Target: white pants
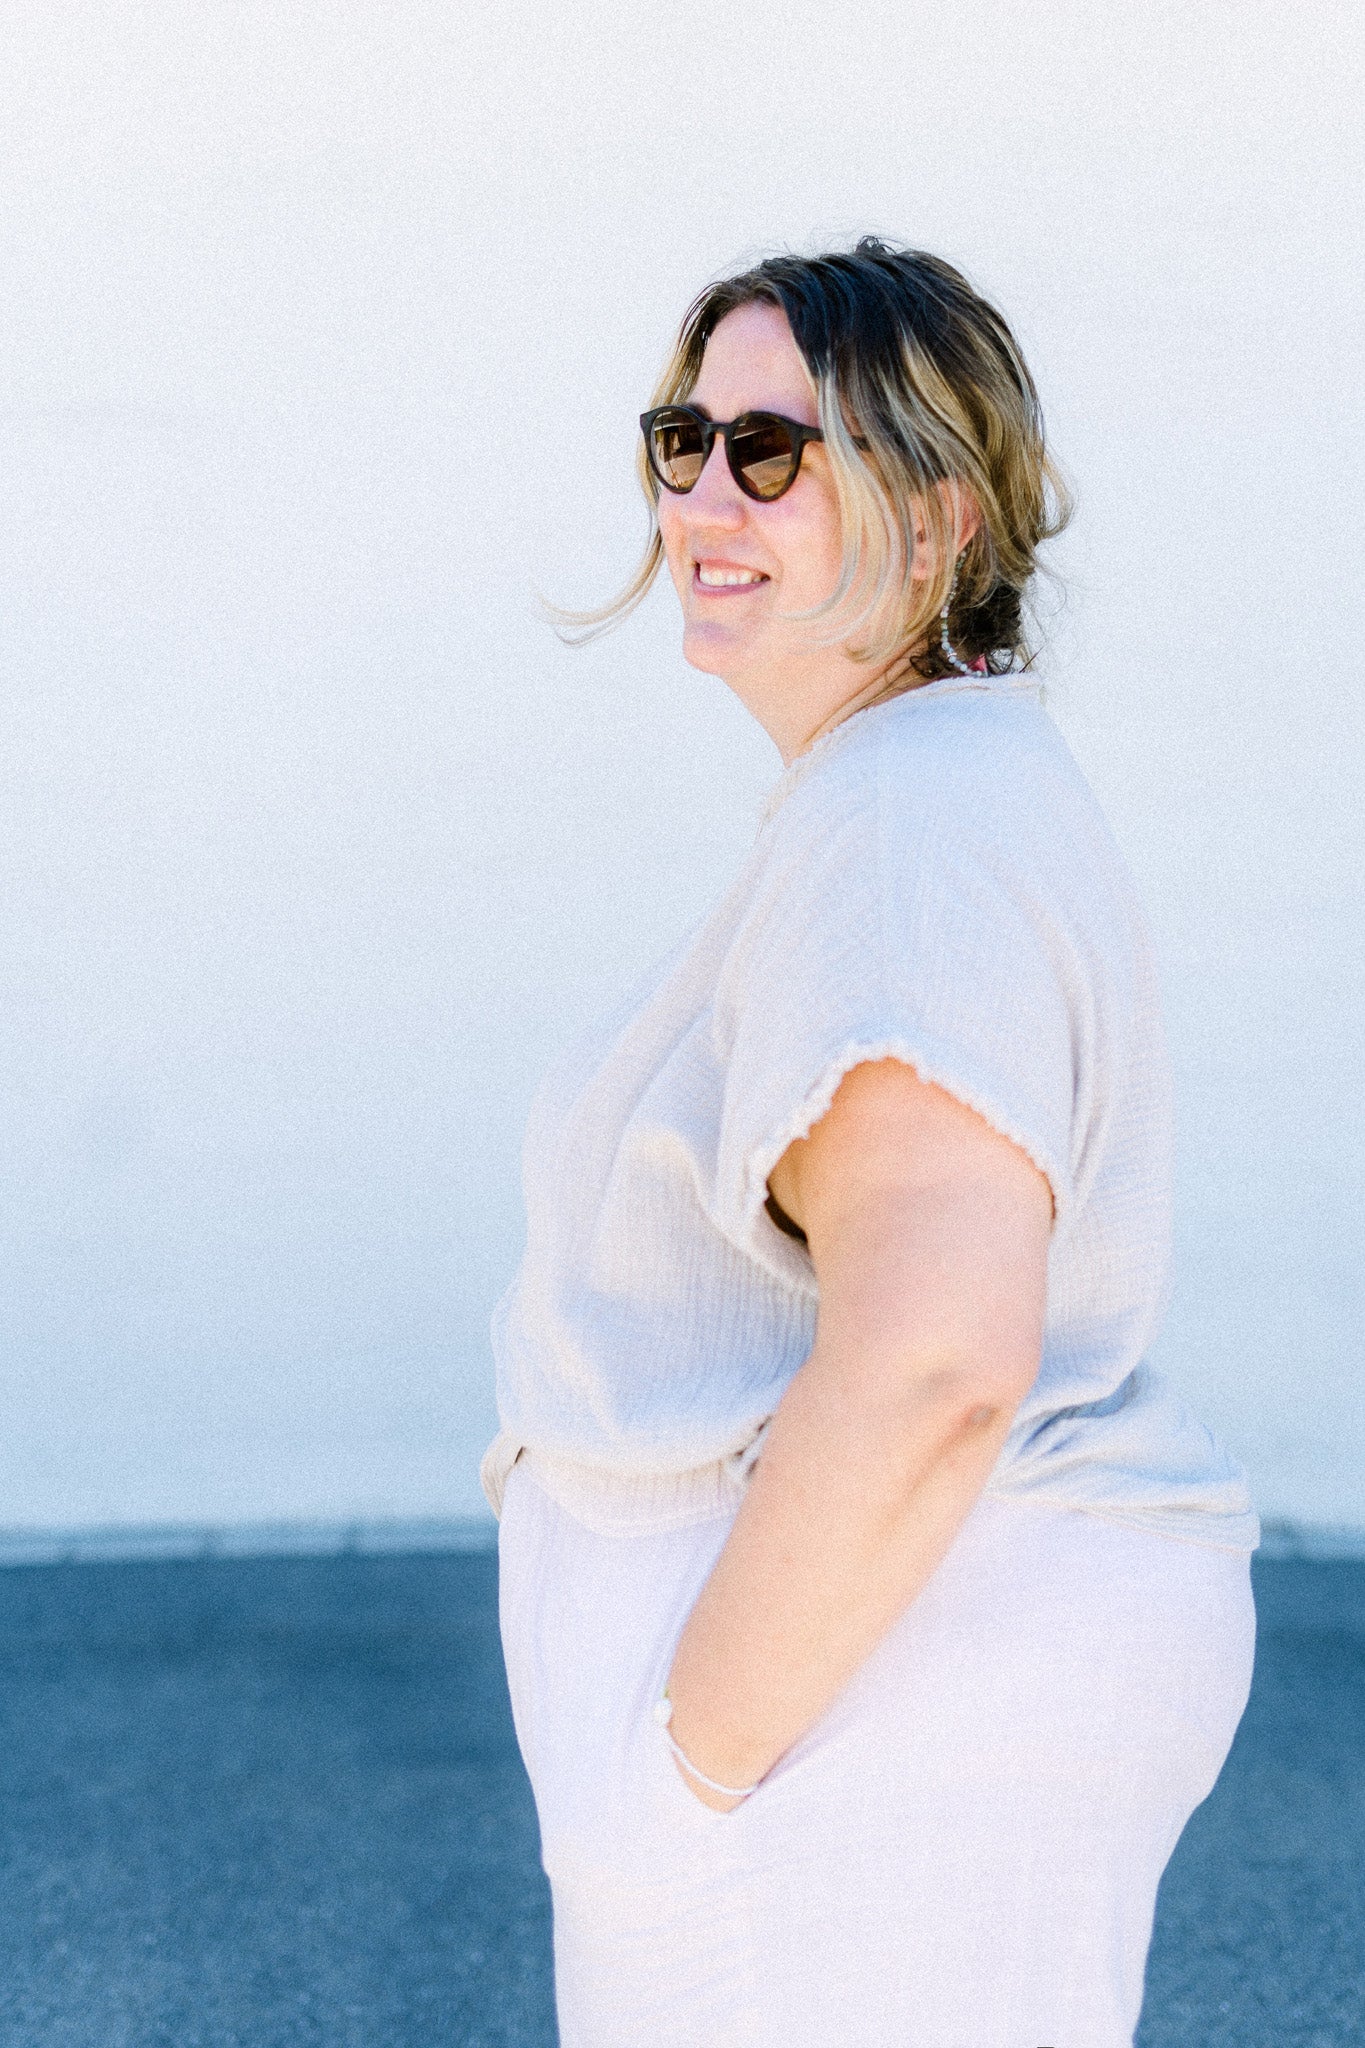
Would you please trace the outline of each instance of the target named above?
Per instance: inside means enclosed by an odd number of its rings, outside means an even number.
[[[651,1716],[685,1618],[725,1539],[733,1510],[679,1527],[604,1533],[551,1499],[524,1455],[508,1481],[500,1537],[503,1638],[517,1732],[536,1799],[552,1897],[561,2048],[1131,2048],[1158,1881],[1187,1817],[1213,1786],[1246,1703],[1255,1629],[1246,1555],[1141,1532],[1087,1513],[986,1497],[976,1505],[940,1570],[822,1719],[738,1810],[718,1816],[689,1793]]]

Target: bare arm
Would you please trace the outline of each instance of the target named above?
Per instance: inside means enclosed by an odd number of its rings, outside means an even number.
[[[680,1637],[669,1681],[675,1738],[698,1768],[725,1785],[752,1785],[812,1725],[931,1576],[984,1484],[1040,1360],[1052,1201],[1047,1181],[1024,1153],[969,1109],[895,1060],[857,1066],[844,1080],[827,1115],[782,1157],[769,1182],[779,1202],[806,1230],[819,1288],[818,1330],[811,1353],[780,1402],[735,1525]],[[698,1798],[721,1810],[735,1804],[687,1778]]]

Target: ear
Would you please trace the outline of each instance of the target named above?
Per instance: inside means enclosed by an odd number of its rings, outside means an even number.
[[[974,494],[965,484],[955,480],[951,485],[939,487],[949,491],[955,532],[954,549],[955,555],[960,554],[980,530],[983,522],[980,508]]]
[[[934,485],[934,494],[938,501],[934,523],[940,530],[931,535],[929,510],[923,497],[914,500],[914,553],[911,580],[916,582],[928,579],[937,570],[936,552],[940,537],[951,546],[954,560],[982,527],[982,515],[974,495],[960,478],[947,478]]]

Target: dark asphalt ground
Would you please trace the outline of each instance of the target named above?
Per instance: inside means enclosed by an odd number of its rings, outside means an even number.
[[[468,1554],[80,1564],[0,1571],[0,2048],[551,2048],[547,1895],[537,1867],[534,1817],[513,1741],[497,1646],[494,1558]],[[1140,2048],[1365,2048],[1365,1563],[1276,1561],[1257,1564],[1261,1641],[1253,1700],[1220,1785],[1189,1826],[1163,1885]]]

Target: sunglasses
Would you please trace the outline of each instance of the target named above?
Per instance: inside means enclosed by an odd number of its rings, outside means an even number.
[[[729,422],[713,421],[689,406],[671,405],[645,412],[640,418],[651,472],[663,488],[679,495],[690,492],[700,478],[717,436],[723,436],[729,469],[740,490],[753,499],[769,503],[783,494],[797,478],[805,443],[824,440],[821,431],[772,412],[750,411]]]

